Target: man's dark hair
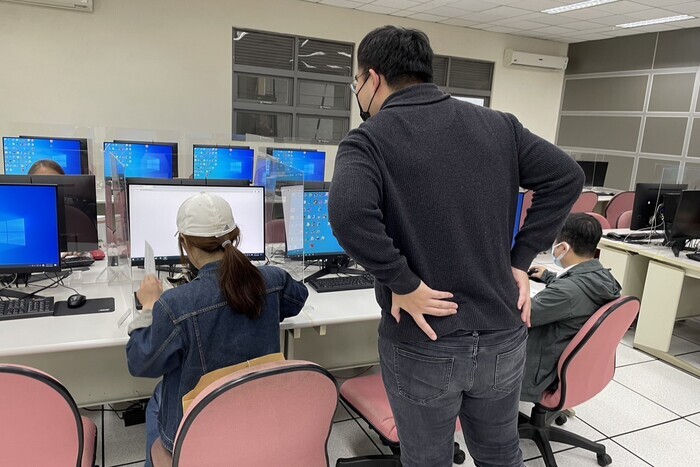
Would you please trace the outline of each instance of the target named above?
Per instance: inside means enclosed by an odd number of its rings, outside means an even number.
[[[417,83],[431,83],[433,79],[433,71],[432,67],[433,53],[427,35],[419,30],[402,28],[394,26],[386,26],[376,29],[367,34],[360,43],[358,49],[358,67],[365,72],[371,69],[384,76],[389,87],[396,88]]]
[[[582,213],[574,213],[569,215],[560,233],[557,238],[557,242],[567,242],[571,247],[576,255],[583,257],[588,257],[592,258],[595,256],[596,248],[602,236],[602,228],[598,220],[588,214]]]

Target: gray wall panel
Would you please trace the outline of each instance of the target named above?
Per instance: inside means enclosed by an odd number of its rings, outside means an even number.
[[[685,167],[682,183],[688,184],[688,189],[696,190],[700,189],[700,164],[687,163]]]
[[[690,145],[689,147],[688,154],[689,157],[700,157],[700,118],[695,118],[692,125]]]
[[[628,156],[620,156],[597,153],[583,153],[573,155],[576,160],[589,161],[595,161],[597,162],[604,161],[608,162],[608,166],[605,181],[605,187],[623,190],[628,190],[631,182],[635,158]]]
[[[566,74],[574,74],[632,70],[650,69],[652,65],[657,33],[648,33],[639,35],[627,36],[616,38],[570,44],[568,53],[569,61]]]
[[[635,183],[677,183],[678,174],[679,172],[680,162],[655,159],[650,159],[640,158],[639,161]]]
[[[654,68],[667,68],[696,66],[700,65],[700,28],[693,28],[662,32],[659,35]]]
[[[614,77],[583,79],[570,79],[565,81],[565,87],[562,111],[642,111],[643,108],[648,76],[629,76],[627,77]]]
[[[688,119],[685,117],[647,117],[645,127],[641,152],[658,154],[681,155]]]
[[[627,117],[573,116],[561,116],[557,144],[562,146],[581,147],[626,151],[635,151],[642,117]]]
[[[688,112],[690,108],[695,77],[696,73],[684,73],[682,74],[661,74],[653,76],[651,94],[648,111],[671,111]]]

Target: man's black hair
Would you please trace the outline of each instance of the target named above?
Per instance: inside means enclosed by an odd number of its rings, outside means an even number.
[[[602,228],[598,220],[588,214],[582,213],[571,213],[568,217],[560,233],[557,238],[557,242],[567,242],[571,247],[577,256],[594,258],[598,243],[602,236]]]
[[[358,49],[358,66],[364,73],[371,69],[384,76],[388,85],[394,88],[416,83],[431,83],[433,79],[433,71],[432,67],[433,53],[427,35],[419,30],[402,28],[394,26],[386,26],[376,29],[367,34],[360,43]]]

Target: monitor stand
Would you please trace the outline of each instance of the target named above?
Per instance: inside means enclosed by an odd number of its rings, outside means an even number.
[[[359,269],[346,267],[349,261],[349,257],[345,256],[340,256],[322,260],[322,266],[320,270],[309,276],[304,279],[304,282],[317,279],[332,274],[353,274],[357,275],[366,273],[366,271]]]

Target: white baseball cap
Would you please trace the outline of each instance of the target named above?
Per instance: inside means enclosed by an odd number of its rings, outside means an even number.
[[[177,216],[177,227],[180,234],[197,237],[220,237],[229,233],[236,229],[237,226],[233,217],[231,208],[227,201],[217,195],[202,192],[186,200],[179,208]]]

